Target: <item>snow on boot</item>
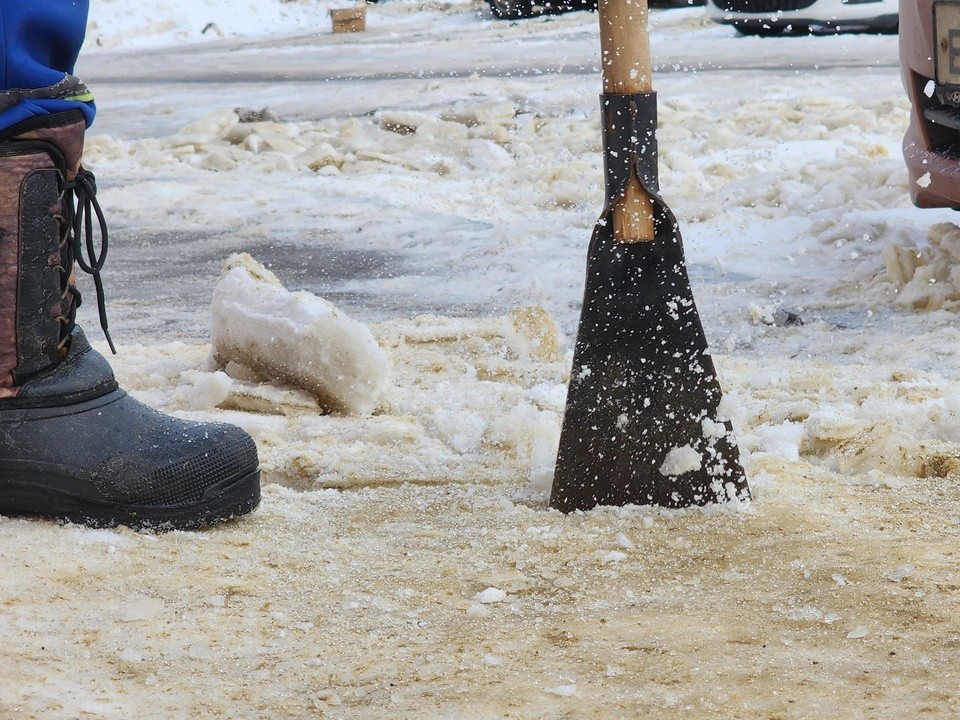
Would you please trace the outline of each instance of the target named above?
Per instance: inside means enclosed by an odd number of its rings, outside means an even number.
[[[107,361],[90,346],[74,319],[81,299],[74,285],[74,263],[94,277],[102,328],[108,340],[100,273],[107,248],[106,228],[96,198],[94,177],[80,166],[85,125],[78,110],[25,121],[0,134],[0,513],[49,516],[90,525],[190,529],[250,512],[259,504],[260,492],[256,444],[245,432],[231,425],[182,421],[162,414],[136,401],[119,388]],[[94,221],[99,225],[101,240],[99,252],[94,243]]]

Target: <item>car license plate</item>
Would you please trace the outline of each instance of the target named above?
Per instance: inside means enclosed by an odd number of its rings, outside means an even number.
[[[960,85],[960,2],[941,1],[934,5],[934,22],[936,37],[936,51],[935,56],[936,78],[939,85]]]

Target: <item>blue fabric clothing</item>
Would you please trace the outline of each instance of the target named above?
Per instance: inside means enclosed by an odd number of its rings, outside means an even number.
[[[65,83],[65,79],[74,80],[72,73],[84,39],[90,0],[0,0],[0,47],[3,63],[0,79],[0,99],[7,100],[0,105],[0,131],[26,119],[78,108],[84,113],[88,127],[93,121],[96,109],[92,97],[81,82]],[[30,97],[21,99],[10,91],[32,91]],[[16,102],[10,108],[11,96]]]

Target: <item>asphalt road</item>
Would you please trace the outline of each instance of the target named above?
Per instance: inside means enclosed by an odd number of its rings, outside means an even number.
[[[363,81],[413,78],[462,77],[474,74],[518,77],[548,73],[598,73],[597,37],[590,14],[578,13],[585,21],[552,35],[529,37],[497,30],[498,23],[453,29],[449,36],[438,38],[436,34],[400,33],[382,25],[362,33],[334,35],[326,31],[263,41],[222,41],[159,51],[89,54],[79,64],[79,74],[91,84],[161,84],[245,82]],[[833,68],[895,67],[897,63],[895,35],[859,35],[853,53],[843,42],[825,42],[818,36],[775,38],[742,37],[731,34],[725,37],[652,35],[651,42],[656,72],[757,70],[786,71]],[[521,44],[526,63],[517,66],[517,44]]]

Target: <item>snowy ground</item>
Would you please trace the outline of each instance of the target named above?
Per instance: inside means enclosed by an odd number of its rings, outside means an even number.
[[[896,38],[864,35],[756,40],[708,24],[699,8],[653,12],[653,52],[659,60],[661,187],[681,223],[694,289],[734,418],[755,500],[746,506],[690,512],[606,508],[567,517],[546,508],[589,235],[601,205],[595,17],[584,13],[502,24],[471,4],[387,2],[370,7],[366,34],[330,36],[326,2],[166,2],[94,0],[91,51],[80,71],[98,94],[102,114],[89,137],[87,160],[98,176],[114,239],[106,278],[117,375],[137,397],[183,417],[236,421],[256,437],[263,464],[265,500],[254,516],[204,533],[137,534],[0,518],[0,718],[826,718],[956,717],[960,709],[960,557],[960,361],[960,233],[949,212],[912,209],[899,148],[908,108],[896,68]],[[309,396],[288,387],[260,387],[210,365],[210,305],[221,266],[236,251],[249,252],[291,288],[318,292],[367,325],[393,359],[389,383],[373,416],[322,416]],[[233,109],[267,105],[278,119],[239,124]],[[777,323],[787,311],[802,316],[802,326]],[[85,307],[87,333],[96,340],[96,317]]]

